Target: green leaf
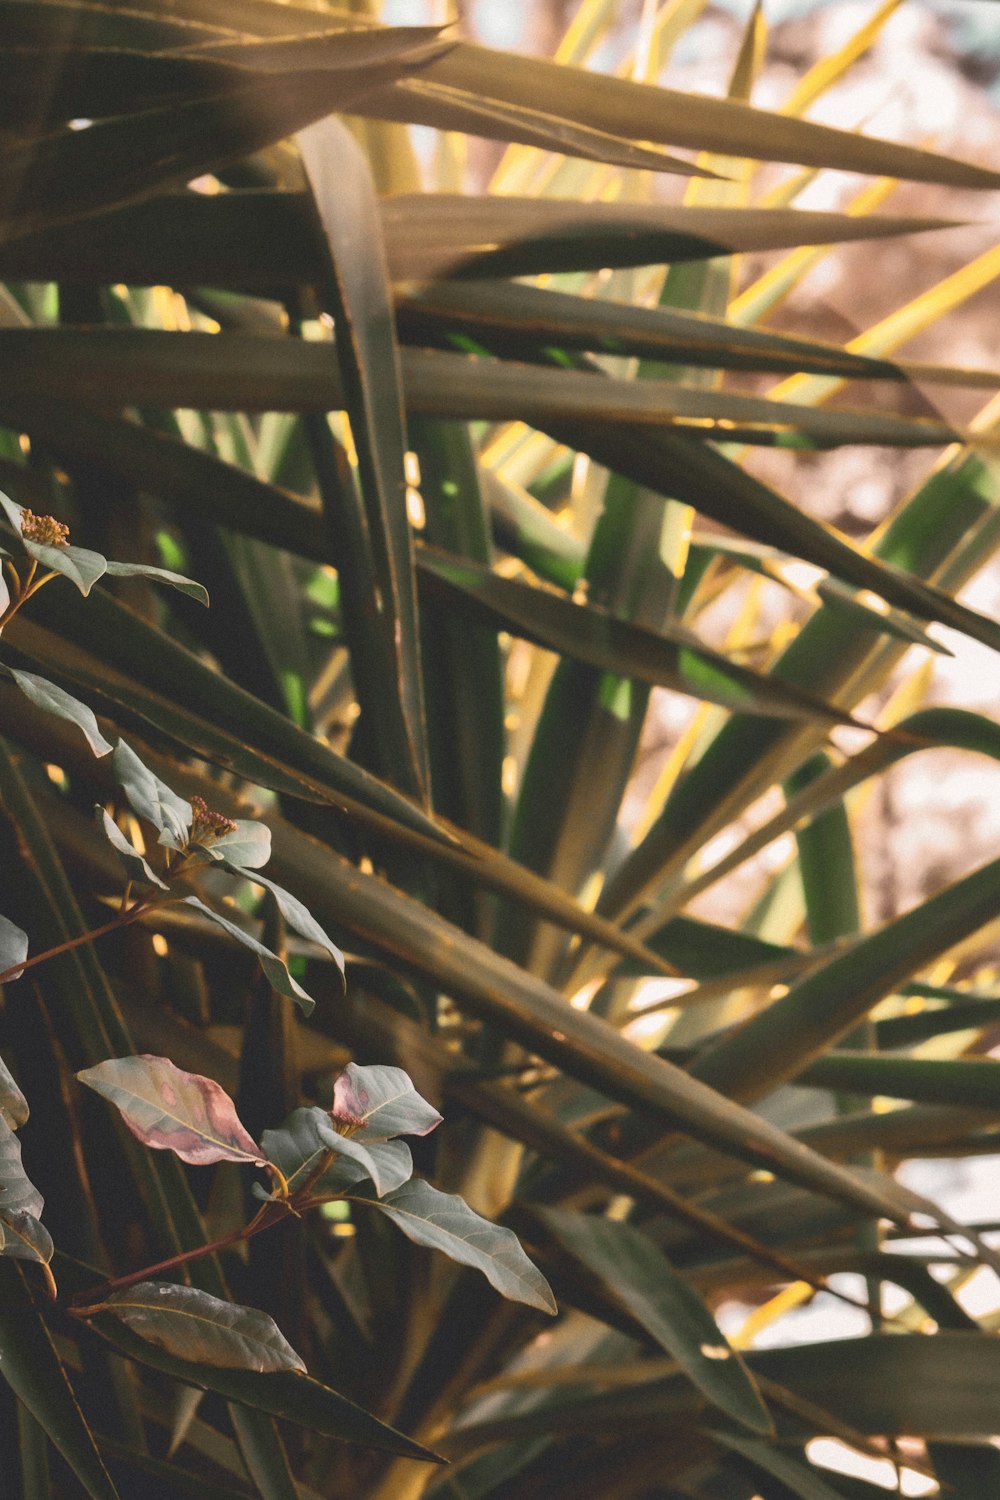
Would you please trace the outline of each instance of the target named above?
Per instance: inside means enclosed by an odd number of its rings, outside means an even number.
[[[51,545],[30,540],[23,535],[24,509],[0,491],[0,506],[13,526],[25,551],[32,560],[47,569],[68,577],[85,597],[106,570],[107,560],[98,553],[68,545]]]
[[[115,1104],[129,1129],[147,1146],[172,1151],[183,1160],[198,1165],[221,1161],[264,1165],[262,1153],[238,1119],[232,1100],[214,1080],[178,1069],[169,1059],[147,1055],[112,1059],[78,1073],[78,1079]]]
[[[4,667],[4,671],[10,675],[24,694],[35,706],[73,723],[81,730],[94,754],[99,757],[111,753],[113,747],[100,732],[95,715],[90,708],[55,684],[35,674]]]
[[[592,604],[577,604],[559,593],[508,578],[463,559],[422,547],[418,555],[422,578],[430,595],[442,597],[476,618],[600,670],[662,686],[727,707],[774,716],[838,721],[841,712],[797,690],[788,693],[786,684],[736,664],[705,645],[687,628],[665,620],[658,631],[643,628]]]
[[[879,1001],[932,960],[994,918],[1000,886],[1000,860],[978,869],[818,967],[732,1035],[708,1047],[692,1066],[692,1075],[738,1099],[758,1098],[798,1072],[845,1033]]]
[[[757,1468],[779,1480],[785,1489],[802,1500],[843,1500],[843,1493],[829,1484],[808,1464],[772,1445],[757,1439],[748,1439],[741,1434],[710,1430],[713,1440],[737,1453]]]
[[[679,1364],[705,1397],[735,1420],[755,1433],[773,1433],[773,1424],[758,1389],[739,1354],[727,1342],[701,1298],[643,1233],[627,1224],[592,1215],[545,1208],[536,1211],[567,1253],[598,1277],[603,1291],[614,1298]]]
[[[227,859],[225,867],[231,869],[231,873],[241,875],[271,892],[285,921],[298,935],[314,943],[327,952],[343,975],[344,971],[344,956],[302,902],[271,880],[261,876],[258,869],[230,865]],[[268,855],[270,855],[270,834],[268,829]],[[220,840],[216,848],[222,847],[226,841]]]
[[[731,156],[783,161],[958,185],[986,187],[997,185],[997,173],[927,152],[755,108],[733,100],[681,92],[535,58],[518,57],[513,67],[509,53],[461,42],[433,64],[417,82],[404,82],[381,91],[377,97],[354,101],[357,112],[378,114],[390,99],[399,111],[421,102],[421,86],[426,82],[464,89],[471,94],[529,107],[541,100],[553,112],[626,137]],[[436,123],[422,114],[420,122]]]
[[[375,590],[377,631],[384,660],[382,691],[377,704],[361,692],[361,708],[378,740],[389,737],[378,753],[402,789],[426,802],[429,798],[429,766],[420,663],[413,553],[406,503],[405,434],[401,369],[393,325],[392,298],[370,168],[360,148],[343,123],[326,119],[298,135],[298,143],[330,253],[321,283],[338,330],[336,353],[355,447],[367,530],[366,568]],[[356,560],[348,555],[336,557],[344,591],[346,571]],[[344,592],[345,624],[354,593]],[[333,519],[336,534],[343,536],[344,524]]]
[[[194,1288],[165,1282],[142,1282],[108,1297],[107,1307],[140,1337],[181,1358],[214,1367],[261,1371],[289,1370],[305,1372],[305,1364],[287,1342],[273,1320],[260,1310],[239,1306]]]
[[[16,980],[21,974],[20,966],[28,953],[28,937],[18,926],[5,917],[0,916],[0,974],[5,975],[7,980]]]
[[[243,928],[229,921],[194,895],[183,898],[185,904],[193,907],[255,954],[263,971],[274,989],[291,999],[295,999],[305,1014],[310,1014],[314,1007],[315,1002],[291,975],[285,962]]]
[[[371,1200],[372,1206],[383,1212],[415,1243],[442,1251],[454,1261],[481,1271],[501,1295],[555,1315],[557,1308],[548,1284],[524,1253],[513,1232],[479,1216],[459,1196],[442,1193],[424,1181],[415,1180],[381,1200]]]
[[[333,1122],[340,1120],[354,1127],[353,1134],[363,1141],[384,1141],[403,1134],[423,1136],[435,1129],[443,1117],[418,1094],[409,1077],[402,1069],[381,1065],[363,1067],[350,1062],[334,1082]]]
[[[919,1058],[908,1058],[840,1049],[815,1060],[797,1076],[796,1082],[812,1087],[829,1088],[839,1092],[883,1096],[1000,1112],[1000,1067],[994,1060]]]
[[[210,600],[207,592],[202,585],[180,574],[161,568],[136,563],[120,562],[109,560],[106,566],[106,576],[119,577],[143,577],[167,584],[208,607]]]
[[[104,808],[98,804],[95,810],[104,833],[116,852],[129,880],[144,882],[164,890],[168,889],[166,883],[160,879],[119,828]]]
[[[229,1416],[244,1464],[251,1479],[263,1500],[301,1500],[301,1493],[293,1476],[285,1448],[274,1420],[259,1412],[253,1412],[237,1403],[230,1403]]]
[[[584,203],[547,198],[426,194],[388,198],[381,209],[392,278],[401,281],[429,281],[445,278],[507,277],[712,259],[725,255],[813,243],[826,244],[947,227],[943,221],[781,210],[630,203]]]
[[[228,1399],[293,1422],[314,1432],[381,1451],[437,1462],[433,1454],[328,1387],[306,1375],[285,1369],[266,1373],[210,1366],[169,1353],[146,1341],[110,1313],[100,1313],[87,1321],[120,1352],[185,1383],[220,1393]]]
[[[485,281],[440,282],[413,292],[401,292],[397,299],[397,321],[403,342],[448,344],[456,331],[477,339],[486,334],[490,347],[509,357],[534,358],[534,351],[547,346],[715,369],[742,369],[776,373],[813,371],[865,378],[907,379],[906,372],[891,361],[870,359],[827,344],[733,324],[698,313],[688,313],[663,304],[651,308],[599,297],[578,295],[514,282]]]
[[[151,772],[123,740],[119,740],[112,759],[112,766],[116,779],[122,787],[133,810],[160,831],[161,836],[159,842],[177,851],[186,847],[193,815],[191,804],[176,794]]]
[[[948,227],[948,220],[779,210],[752,210],[638,203],[568,202],[547,198],[422,193],[381,199],[379,213],[391,277],[398,282],[431,281],[445,277],[502,277],[710,259],[725,254],[874,239]],[[0,277],[112,281],[134,284],[203,285],[254,293],[284,292],[289,286],[316,282],[320,253],[307,194],[256,189],[209,196],[192,193],[168,193],[88,218],[85,239],[72,227],[54,227],[0,246]]]
[[[0,1121],[13,1131],[26,1122],[29,1117],[29,1107],[26,1099],[6,1065],[0,1056]],[[0,933],[5,920],[0,919]],[[7,923],[10,928],[14,925]],[[25,953],[27,948],[25,940]]]
[[[0,1372],[65,1459],[92,1500],[119,1500],[118,1493],[106,1470],[46,1326],[32,1298],[20,1268],[0,1260]]]

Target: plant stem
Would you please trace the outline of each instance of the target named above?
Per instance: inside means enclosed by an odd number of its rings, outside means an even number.
[[[109,922],[63,942],[3,971],[0,975],[0,984],[4,983],[14,976],[53,957],[93,941],[110,932],[129,924],[154,906],[160,904],[142,899],[132,907]]]
[[[108,1280],[78,1295],[71,1300],[70,1309],[76,1316],[86,1317],[100,1310],[99,1305],[111,1294],[152,1277],[235,1245],[275,1225],[293,1211],[290,1204],[284,1201],[277,1203],[266,1203],[249,1223],[217,1239],[121,1277]]]

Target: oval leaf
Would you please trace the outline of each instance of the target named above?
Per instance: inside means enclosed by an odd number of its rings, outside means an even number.
[[[26,1213],[37,1219],[42,1213],[44,1202],[42,1196],[29,1180],[22,1166],[20,1143],[12,1128],[4,1120],[0,1120],[0,1215]]]
[[[426,1135],[441,1122],[442,1116],[417,1093],[408,1075],[402,1069],[386,1066],[362,1067],[350,1062],[336,1080],[332,1113],[334,1119],[361,1126],[354,1132],[357,1138],[365,1140],[384,1140],[403,1134]]]
[[[236,874],[245,869],[255,869],[266,864],[271,857],[271,834],[267,826],[255,820],[234,820],[237,824],[235,830],[220,836],[204,847],[212,859],[227,862],[236,867]]]
[[[8,980],[17,979],[22,971],[20,967],[27,955],[28,949],[28,939],[26,934],[7,918],[0,916],[0,974],[5,974]]]
[[[167,1058],[145,1055],[112,1059],[77,1074],[78,1079],[117,1105],[128,1128],[149,1147],[171,1150],[183,1160],[195,1164],[229,1161],[265,1165],[263,1154],[238,1119],[233,1101],[217,1083],[203,1076],[182,1071]]]
[[[160,842],[170,848],[179,849],[186,846],[193,815],[191,804],[176,794],[153,774],[124,741],[119,740],[113,755],[112,765],[115,776],[135,812],[153,824],[161,833]]]
[[[110,754],[113,748],[100,732],[95,715],[89,707],[55,684],[36,674],[6,668],[24,695],[37,707],[73,723],[82,731],[92,752],[99,757]]]
[[[508,1299],[525,1303],[553,1315],[558,1311],[547,1281],[528,1258],[515,1235],[509,1230],[479,1216],[458,1196],[442,1193],[423,1180],[415,1180],[381,1200],[372,1200],[372,1205],[386,1214],[414,1243],[441,1251],[457,1262],[481,1271],[498,1292]]]
[[[108,1297],[107,1308],[141,1337],[180,1358],[213,1366],[264,1372],[282,1370],[305,1372],[305,1364],[284,1338],[274,1321],[264,1312],[230,1303],[196,1288],[167,1283],[143,1282]]]
[[[771,1434],[774,1428],[754,1381],[737,1353],[730,1347],[701,1298],[646,1236],[630,1225],[593,1215],[539,1208],[539,1215],[566,1251],[600,1279],[603,1291],[621,1305],[678,1363],[708,1400],[755,1433]]]

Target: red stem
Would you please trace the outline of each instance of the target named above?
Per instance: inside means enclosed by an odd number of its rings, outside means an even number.
[[[160,903],[140,901],[128,911],[105,924],[68,940],[7,969],[0,974],[0,984],[10,980],[14,975],[70,950],[93,941],[102,936],[134,921],[153,906]]]
[[[121,1277],[108,1280],[74,1297],[70,1305],[79,1316],[87,1316],[90,1305],[102,1302],[108,1295],[159,1274],[237,1244],[275,1225],[293,1210],[287,1202],[265,1204],[253,1220],[222,1237]]]

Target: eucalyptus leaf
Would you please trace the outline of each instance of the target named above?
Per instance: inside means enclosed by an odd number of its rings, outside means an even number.
[[[116,852],[129,880],[147,883],[166,891],[168,887],[152,869],[145,859],[123,833],[105,809],[98,804],[96,812],[103,831]]]
[[[558,1309],[546,1280],[528,1258],[513,1231],[497,1225],[475,1213],[459,1196],[442,1193],[423,1180],[413,1180],[385,1198],[371,1200],[372,1206],[384,1212],[414,1243],[441,1251],[454,1261],[481,1271],[501,1295],[554,1315]]]
[[[7,918],[0,915],[0,974],[5,974],[10,981],[20,977],[22,971],[20,967],[27,955],[29,946],[27,934]]]
[[[402,1134],[426,1135],[441,1122],[442,1116],[417,1093],[408,1075],[402,1069],[381,1065],[363,1067],[350,1062],[334,1083],[333,1117],[354,1125],[357,1138],[367,1141],[386,1140]]]
[[[210,601],[207,590],[199,583],[175,572],[158,567],[138,563],[120,562],[109,560],[106,565],[106,575],[110,577],[142,577],[151,579],[171,586],[207,607]]]
[[[378,1178],[372,1177],[358,1154],[348,1155],[342,1149],[344,1139],[332,1130],[328,1113],[317,1107],[296,1109],[279,1128],[263,1132],[261,1143],[267,1159],[281,1171],[292,1194],[302,1188],[313,1174],[320,1171],[311,1188],[315,1196],[334,1196],[367,1179],[384,1193],[393,1191],[408,1181],[412,1173],[412,1159],[408,1147],[401,1141],[370,1142],[364,1149],[366,1157],[375,1167]],[[340,1154],[319,1171],[334,1149]],[[270,1196],[258,1183],[258,1197]]]
[[[304,905],[296,897],[271,880],[261,876],[256,868],[238,868],[232,860],[232,856],[228,856],[226,866],[235,874],[245,874],[247,878],[269,890],[273,895],[281,913],[287,923],[298,935],[315,943],[329,954],[343,976],[344,970],[344,956]],[[268,830],[268,849],[270,852],[270,835]]]
[[[170,1150],[185,1161],[198,1165],[221,1161],[265,1165],[261,1152],[238,1119],[234,1104],[222,1088],[211,1079],[179,1069],[168,1059],[147,1054],[109,1060],[76,1074],[80,1080],[116,1105],[130,1131],[148,1146]]]
[[[231,832],[227,832],[205,844],[205,850],[213,860],[223,861],[234,868],[233,873],[240,874],[247,870],[256,870],[268,862],[271,852],[271,832],[264,824],[254,820],[233,820],[237,827]]]
[[[75,724],[83,733],[95,756],[102,757],[112,752],[113,746],[100,732],[95,715],[90,708],[57,685],[38,675],[6,667],[5,669],[28,699],[37,707]]]
[[[231,922],[194,895],[183,898],[184,903],[195,908],[256,955],[264,972],[273,988],[289,998],[295,999],[305,1014],[310,1014],[316,1002],[298,984],[281,958],[259,942],[243,928]]]
[[[186,847],[193,814],[191,804],[176,794],[148,769],[137,755],[123,740],[119,740],[112,759],[112,766],[116,779],[122,787],[133,810],[155,826],[161,833],[159,842],[177,851]]]
[[[262,1311],[233,1304],[194,1287],[145,1281],[109,1296],[106,1307],[143,1338],[178,1357],[216,1367],[233,1368],[262,1372],[281,1370],[306,1371],[305,1363],[286,1341],[272,1318]]]

